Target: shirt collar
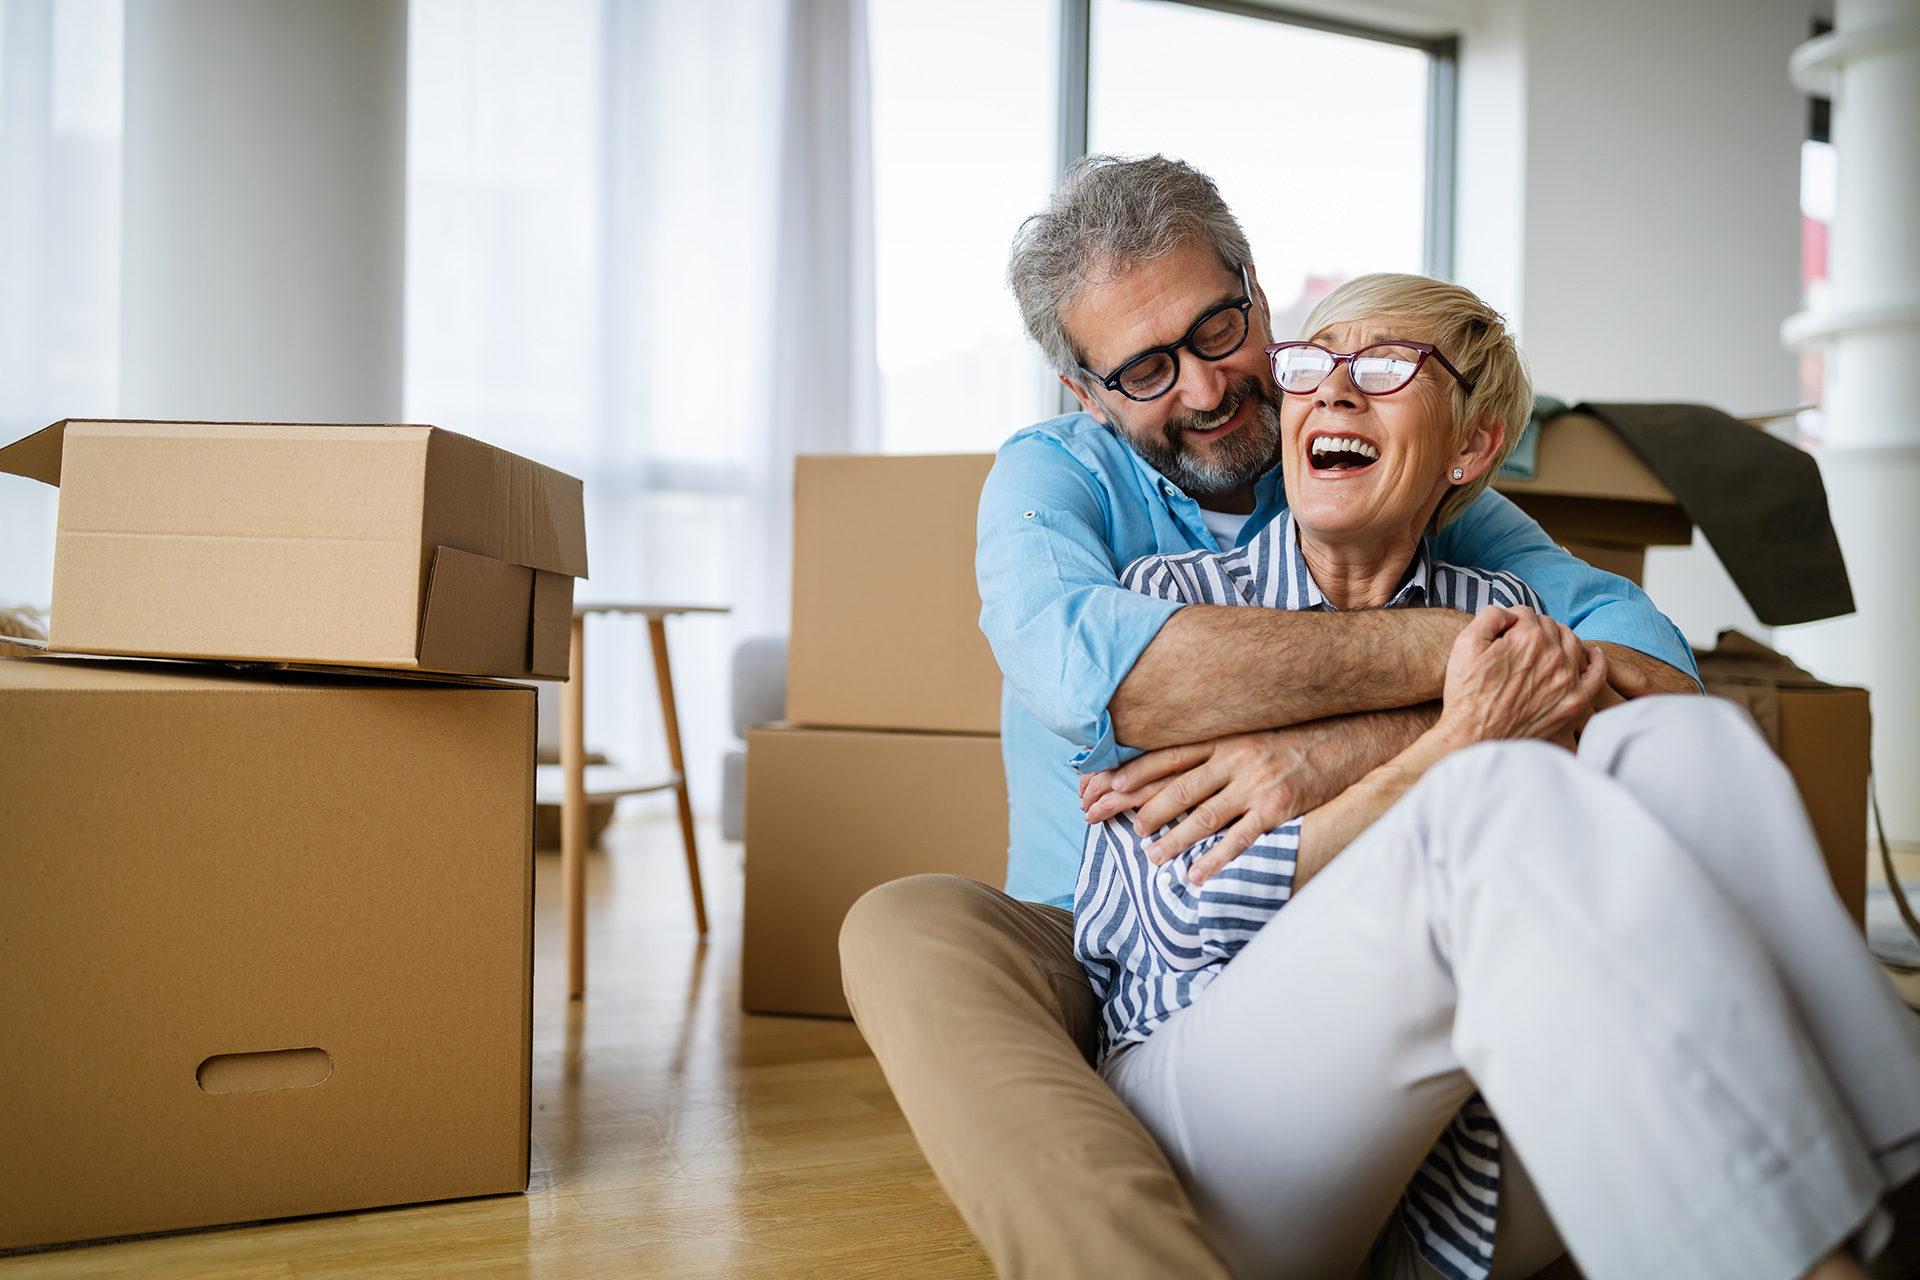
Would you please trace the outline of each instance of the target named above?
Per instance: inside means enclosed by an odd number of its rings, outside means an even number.
[[[1102,426],[1112,434],[1131,461],[1137,474],[1149,489],[1163,496],[1170,511],[1200,539],[1197,545],[1207,550],[1215,550],[1215,544],[1203,521],[1197,501],[1151,465],[1132,447],[1117,424],[1107,423]],[[1248,530],[1263,527],[1285,508],[1283,468],[1277,463],[1254,481],[1256,507],[1242,530],[1242,539],[1246,538]]]
[[[1332,611],[1338,611],[1325,597],[1312,575],[1301,548],[1298,529],[1292,513],[1288,511],[1283,520],[1276,520],[1261,534],[1254,552],[1256,557],[1271,556],[1283,545],[1291,557],[1293,580],[1303,585],[1305,594],[1305,608]],[[1429,601],[1431,564],[1430,540],[1424,537],[1418,543],[1413,559],[1386,608],[1425,607]]]

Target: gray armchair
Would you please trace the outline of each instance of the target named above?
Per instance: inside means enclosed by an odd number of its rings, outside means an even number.
[[[788,640],[783,636],[753,638],[740,643],[734,651],[731,676],[731,719],[736,738],[743,740],[748,727],[783,720],[785,713]],[[724,839],[736,841],[744,838],[745,751],[743,747],[724,756],[720,830]]]

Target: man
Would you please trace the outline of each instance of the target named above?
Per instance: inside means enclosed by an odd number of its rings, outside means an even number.
[[[1195,870],[1202,878],[1277,823],[1322,804],[1411,742],[1433,722],[1450,646],[1468,617],[1442,610],[1313,613],[1175,605],[1123,590],[1117,575],[1134,558],[1245,543],[1283,508],[1277,392],[1265,369],[1270,317],[1244,234],[1208,179],[1176,160],[1091,158],[1077,165],[1016,240],[1008,275],[1029,331],[1084,410],[1025,430],[1002,447],[981,499],[977,564],[985,631],[1006,678],[1001,732],[1009,786],[1010,842],[1006,893],[942,876],[884,885],[854,907],[841,934],[847,997],[931,1163],[1003,1275],[1224,1275],[1163,1155],[1088,1066],[1096,1007],[1072,951],[1070,906],[1087,823],[1142,803],[1153,820],[1193,811],[1164,842],[1173,853],[1214,830],[1233,829]],[[1686,642],[1635,586],[1570,558],[1504,498],[1484,494],[1437,541],[1440,559],[1517,574],[1586,641],[1604,647],[1621,694],[1697,690]]]

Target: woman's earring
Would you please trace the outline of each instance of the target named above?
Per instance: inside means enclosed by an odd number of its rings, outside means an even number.
[[[1457,467],[1452,470],[1452,479],[1457,482],[1463,480],[1463,469]]]

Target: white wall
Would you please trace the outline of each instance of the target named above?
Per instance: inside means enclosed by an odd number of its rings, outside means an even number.
[[[125,416],[328,421],[398,421],[401,411],[407,5],[404,0],[276,0],[142,0],[126,7],[121,411]]]
[[[1807,106],[1786,75],[1787,58],[1808,32],[1809,0],[1489,0],[1462,32],[1457,276],[1515,319],[1539,390],[1567,399],[1701,401],[1742,417],[1792,408],[1798,395],[1795,361],[1778,340],[1778,322],[1798,307],[1799,153]],[[1649,555],[1646,587],[1696,644],[1708,645],[1719,628],[1733,625],[1767,638],[1711,551],[1698,537],[1693,548],[1656,548]]]

